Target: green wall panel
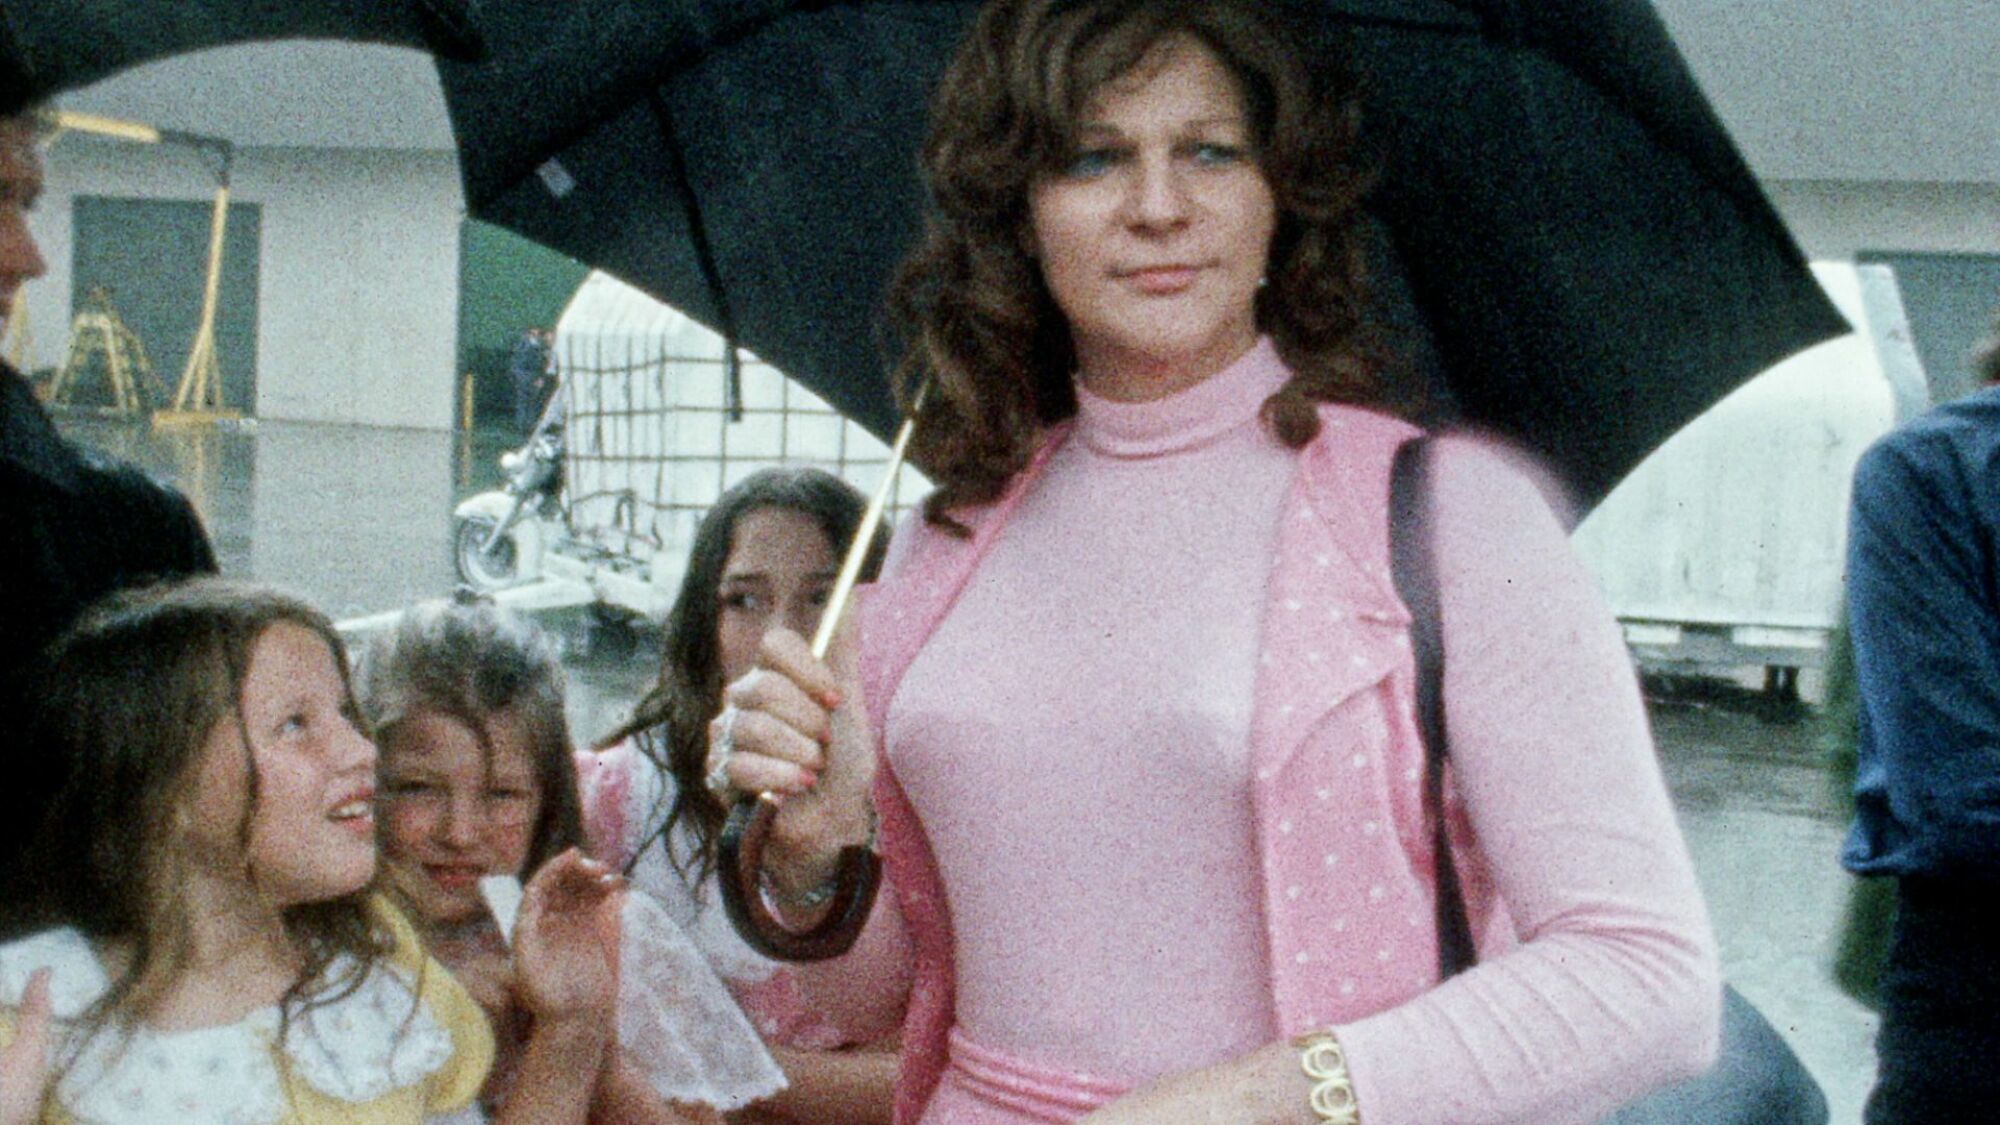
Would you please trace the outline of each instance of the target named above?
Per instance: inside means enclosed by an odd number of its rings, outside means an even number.
[[[158,380],[152,391],[164,405],[171,400],[191,348],[201,309],[213,212],[213,202],[78,195],[73,201],[72,308],[79,308],[93,287],[107,290],[120,317],[142,342]],[[254,414],[261,214],[259,204],[234,202],[229,207],[215,332],[225,407]]]
[[[497,226],[469,218],[462,223],[460,267],[459,371],[474,373],[477,391],[475,408],[478,421],[511,421],[511,390],[506,377],[507,355],[520,330],[531,325],[552,326],[588,272],[585,265]]]

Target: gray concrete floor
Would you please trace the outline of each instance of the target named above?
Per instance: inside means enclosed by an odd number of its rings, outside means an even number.
[[[1651,712],[1663,766],[1705,893],[1719,941],[1725,976],[1779,1028],[1825,1089],[1836,1125],[1859,1123],[1864,1099],[1873,1082],[1875,1014],[1834,987],[1830,972],[1850,882],[1835,861],[1846,824],[1817,745],[1818,731],[1812,716],[1792,725],[1769,724],[1755,715],[1746,692],[1722,692],[1715,701],[1667,703],[1655,698]]]
[[[1727,683],[1654,701],[1654,721],[1664,768],[1707,895],[1728,978],[1778,1026],[1826,1089],[1837,1125],[1856,1122],[1874,1071],[1874,1016],[1830,983],[1831,953],[1849,882],[1834,862],[1844,823],[1817,750],[1812,719],[1790,725],[1768,723],[1756,716],[1751,692]],[[450,557],[450,512],[457,498],[497,485],[494,457],[510,443],[507,433],[483,433],[468,439],[428,432],[268,423],[162,432],[87,417],[62,421],[70,436],[142,464],[189,493],[210,531],[226,574],[286,586],[342,619],[378,612],[449,592],[455,580]],[[616,723],[649,679],[658,657],[647,638],[610,637],[586,627],[587,615],[573,614],[553,622],[565,638],[573,675],[572,719],[579,739],[592,739]]]

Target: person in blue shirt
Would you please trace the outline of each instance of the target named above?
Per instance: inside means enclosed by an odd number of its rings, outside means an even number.
[[[2000,385],[2000,320],[1994,333],[1975,361],[1985,389],[1935,409],[1879,440],[1860,458],[1853,485],[1848,546],[1848,599],[1858,693],[1855,819],[1841,858],[1849,871],[1897,879],[1897,915],[1882,981],[1877,1083],[1865,1113],[1870,1124],[1988,1120],[2000,1099],[2000,932],[1990,907],[2000,889]]]
[[[510,352],[509,374],[514,393],[515,424],[524,435],[533,430],[541,414],[553,384],[550,362],[550,333],[539,327],[528,327],[517,339]]]

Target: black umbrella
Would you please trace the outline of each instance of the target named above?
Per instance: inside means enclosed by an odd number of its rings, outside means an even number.
[[[240,0],[8,0],[0,9],[0,112],[14,112],[40,98],[93,83],[120,70],[171,55],[229,44],[288,38],[325,38],[423,47],[442,57],[469,57],[479,53],[479,39],[466,12],[467,0],[317,0],[280,3]]]
[[[1371,207],[1381,220],[1387,318],[1418,324],[1462,416],[1512,435],[1551,459],[1585,501],[1594,502],[1661,441],[1756,372],[1810,343],[1845,331],[1645,0],[1296,0],[1289,15],[1310,43],[1347,39],[1368,83],[1363,121],[1382,176]],[[877,332],[882,284],[921,224],[915,161],[928,91],[975,8],[975,3],[585,2],[490,0],[477,11],[485,58],[440,64],[471,212],[613,273],[739,340],[881,435],[895,424]]]
[[[624,278],[750,347],[880,434],[896,423],[876,331],[883,282],[921,223],[915,159],[929,89],[976,6],[968,0],[827,3],[760,0],[330,0],[317,4],[25,0],[0,16],[0,110],[165,54],[226,42],[308,35],[427,45],[437,52],[471,212]],[[1386,319],[1408,324],[1463,417],[1513,435],[1553,460],[1585,501],[1595,501],[1663,439],[1753,374],[1795,350],[1845,330],[1698,90],[1647,0],[1288,0],[1289,16],[1309,44],[1345,37],[1366,76],[1365,129],[1382,174],[1375,197]]]

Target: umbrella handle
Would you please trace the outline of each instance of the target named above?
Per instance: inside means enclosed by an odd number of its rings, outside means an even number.
[[[718,842],[721,895],[728,919],[749,945],[766,956],[783,961],[800,962],[821,961],[842,955],[854,945],[870,914],[880,881],[881,862],[869,845],[844,847],[838,856],[834,892],[825,919],[805,931],[791,930],[771,911],[760,888],[761,859],[782,798],[772,793],[740,799],[730,812]]]
[[[784,961],[817,961],[839,956],[852,947],[868,917],[879,885],[880,861],[870,845],[843,847],[837,859],[835,890],[826,918],[807,931],[794,931],[785,926],[768,908],[760,887],[764,850],[782,798],[767,792],[738,799],[728,815],[718,842],[721,897],[729,920],[748,944],[764,955]],[[855,533],[811,645],[812,656],[824,660],[850,599],[856,581],[881,525],[887,501],[906,457],[916,420],[928,391],[928,383],[919,389],[894,444],[881,481]]]

